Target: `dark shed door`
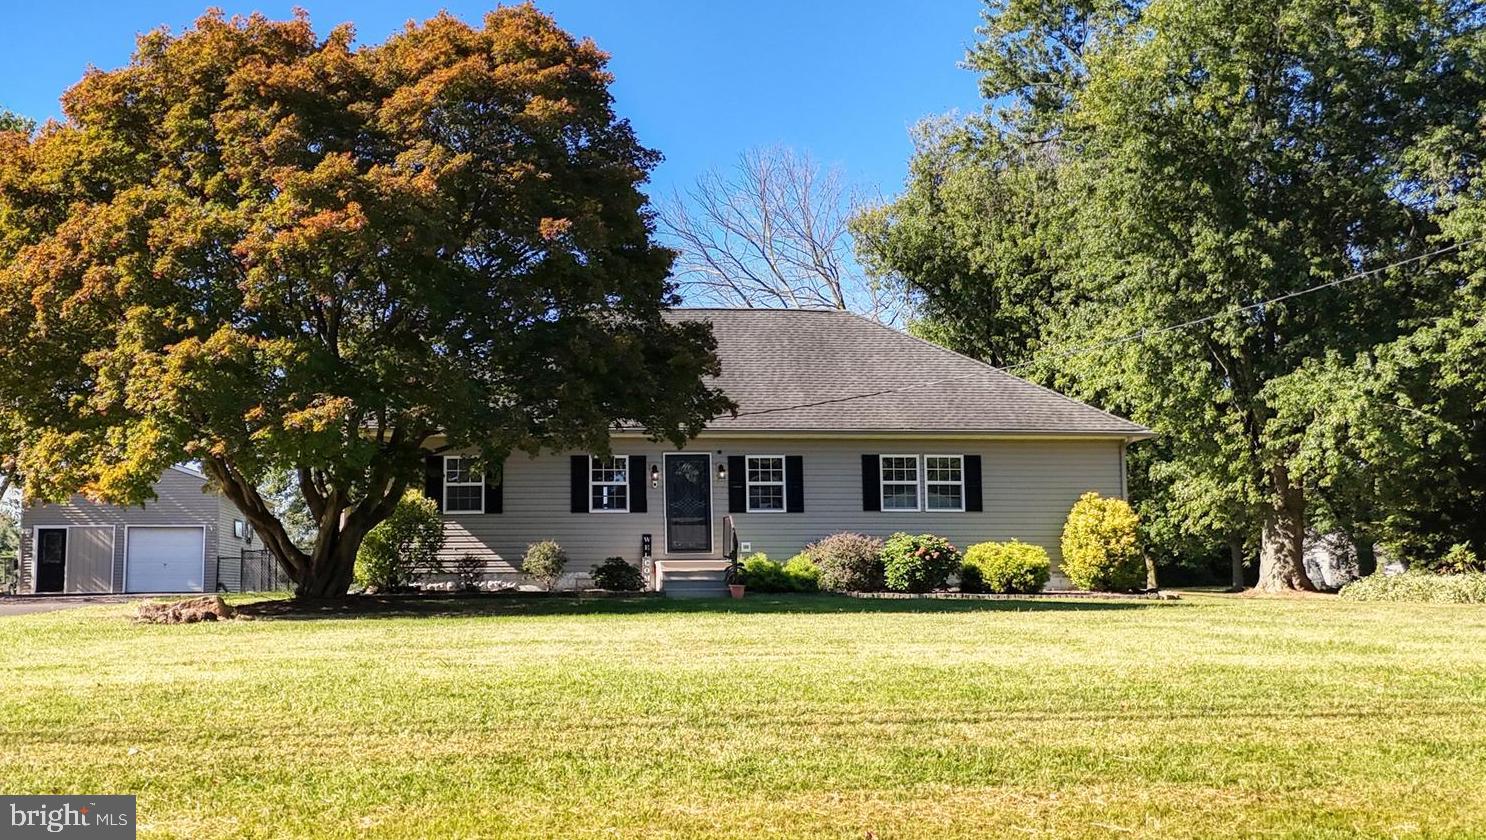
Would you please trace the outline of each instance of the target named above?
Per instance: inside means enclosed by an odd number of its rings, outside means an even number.
[[[667,553],[710,553],[712,545],[711,522],[710,460],[707,454],[666,454],[665,459],[665,489]]]
[[[66,529],[41,529],[37,531],[36,570],[35,592],[63,592],[65,585],[65,570],[66,542],[68,533]]]

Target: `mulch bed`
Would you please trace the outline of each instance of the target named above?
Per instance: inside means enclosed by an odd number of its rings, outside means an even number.
[[[588,591],[508,591],[489,593],[398,593],[371,595],[349,595],[345,598],[320,600],[278,599],[243,604],[237,607],[238,616],[250,619],[283,619],[370,616],[384,617],[464,615],[479,610],[481,605],[490,605],[549,601],[554,599],[585,600],[663,598],[659,592],[613,592],[592,590]]]

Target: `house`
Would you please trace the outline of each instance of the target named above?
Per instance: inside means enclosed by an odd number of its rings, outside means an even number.
[[[571,584],[582,584],[590,568],[612,555],[643,566],[656,588],[715,586],[733,533],[743,554],[763,552],[780,561],[831,532],[855,531],[884,537],[898,531],[939,533],[959,545],[1015,538],[1045,547],[1054,559],[1054,587],[1067,584],[1057,570],[1060,531],[1075,500],[1086,491],[1124,497],[1126,444],[1151,436],[1147,429],[961,355],[849,313],[808,310],[689,309],[672,311],[670,318],[710,320],[717,341],[722,373],[715,383],[739,405],[738,416],[720,416],[684,448],[649,440],[641,430],[621,428],[613,434],[610,453],[564,452],[512,455],[488,482],[462,452],[430,456],[425,491],[441,506],[448,538],[444,560],[471,555],[502,576],[518,580],[520,559],[528,543],[557,540],[570,556]]]
[[[244,553],[255,550],[253,535],[241,513],[223,495],[210,489],[205,476],[186,465],[168,468],[153,487],[157,498],[137,508],[95,503],[76,495],[65,503],[23,507],[21,518],[20,573],[19,593],[211,592],[220,589],[232,591],[240,588]]]

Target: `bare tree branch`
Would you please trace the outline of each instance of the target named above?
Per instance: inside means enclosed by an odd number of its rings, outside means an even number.
[[[684,297],[693,302],[746,307],[831,308],[853,311],[889,325],[898,325],[907,314],[907,295],[867,276],[854,259],[848,222],[852,209],[839,169],[823,169],[807,155],[776,147],[745,152],[731,171],[705,173],[685,195],[676,194],[660,209],[661,232],[680,253],[676,269]]]

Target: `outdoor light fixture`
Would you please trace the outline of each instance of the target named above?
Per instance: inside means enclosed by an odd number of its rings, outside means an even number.
[[[659,486],[660,476],[660,469],[658,464],[652,464],[650,475],[650,483],[652,488],[656,488]]]
[[[719,482],[725,482],[727,479],[727,470],[725,461],[718,464],[717,477]]]

